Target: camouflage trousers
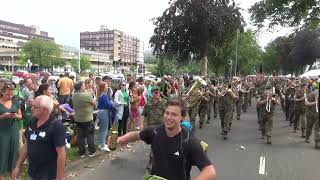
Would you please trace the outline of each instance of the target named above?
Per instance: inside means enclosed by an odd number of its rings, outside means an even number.
[[[221,122],[221,127],[223,131],[224,134],[226,134],[230,131],[232,123],[232,121],[233,111],[229,109],[221,109],[220,111],[219,109],[219,114]]]
[[[312,132],[312,128],[314,128],[314,140],[316,141],[320,141],[320,125],[319,114],[316,112],[311,112],[306,114],[307,124],[306,134],[306,138],[309,139],[309,136],[310,138]]]
[[[289,101],[289,106],[288,110],[289,116],[289,120],[290,124],[293,124],[294,114],[294,103],[290,102]]]
[[[209,102],[207,108],[207,113],[206,111],[207,117],[207,121],[210,122],[213,108],[214,106],[214,100],[210,101]]]
[[[240,118],[242,110],[243,102],[243,97],[241,97],[240,96],[239,101],[236,102],[236,108],[237,118]]]
[[[271,137],[273,125],[273,115],[263,115],[262,117],[262,121],[261,121],[262,123],[261,128],[262,126],[261,132],[263,137],[264,136]]]
[[[244,98],[242,108],[244,112],[246,112],[248,107],[249,102],[248,104],[249,99],[249,95],[246,95],[242,98]]]
[[[262,119],[263,114],[262,107],[261,106],[257,104],[256,107],[257,113],[257,117],[260,131],[262,128],[262,124],[263,126]]]
[[[198,106],[194,107],[189,108],[188,113],[190,120],[191,123],[193,127],[194,130],[195,126],[195,123],[198,112]]]
[[[305,128],[306,124],[305,115],[304,117],[305,113],[302,108],[302,107],[298,108],[295,108],[293,111],[293,126],[294,130],[295,130],[299,129],[300,125],[301,122],[301,130],[304,131],[306,127]]]
[[[199,106],[198,110],[199,118],[199,123],[202,125],[205,120],[205,116],[206,116],[208,110],[208,106],[206,105],[204,106]]]

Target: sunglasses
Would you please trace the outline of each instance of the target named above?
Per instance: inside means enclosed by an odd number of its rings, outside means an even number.
[[[8,89],[12,89],[10,90],[15,89],[15,85],[13,84],[4,84],[4,88]]]

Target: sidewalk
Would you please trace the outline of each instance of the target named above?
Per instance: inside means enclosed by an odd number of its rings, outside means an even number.
[[[87,172],[85,171],[91,170],[98,166],[101,163],[107,160],[111,160],[116,157],[120,152],[129,151],[135,151],[134,149],[137,143],[142,143],[140,142],[136,142],[134,143],[130,143],[129,145],[130,147],[125,146],[127,145],[118,146],[116,150],[110,152],[100,151],[98,149],[96,156],[92,157],[87,156],[83,158],[79,157],[79,159],[74,160],[68,163],[67,164],[65,168],[65,175],[67,179],[74,179],[81,174]]]

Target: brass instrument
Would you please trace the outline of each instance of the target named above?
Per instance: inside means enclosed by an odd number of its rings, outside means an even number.
[[[233,91],[231,89],[232,87],[230,83],[227,87],[228,88],[223,89],[225,90],[220,93],[222,95],[220,96],[225,96],[227,93]]]
[[[202,97],[203,95],[203,91],[200,89],[208,84],[201,78],[197,76],[193,78],[196,80],[194,84],[193,84],[191,88],[188,92],[185,101],[187,108],[193,107]]]
[[[268,112],[272,111],[271,110],[272,101],[275,101],[275,87],[273,87],[272,90],[272,98],[269,98],[269,94],[267,97],[266,108],[267,113]]]
[[[315,101],[316,103],[316,112],[318,113],[319,112],[318,103],[318,98],[317,96]]]

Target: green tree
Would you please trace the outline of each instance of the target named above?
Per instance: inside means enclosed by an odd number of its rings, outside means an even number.
[[[40,69],[41,68],[51,68],[56,62],[60,60],[61,52],[62,54],[61,50],[58,45],[53,42],[36,39],[34,39],[29,42],[25,43],[20,53],[20,57],[22,61],[27,62],[28,58],[34,65],[38,65]]]
[[[82,72],[90,69],[91,68],[91,64],[90,57],[86,55],[81,55],[80,58],[80,68]]]
[[[180,61],[187,62],[193,59],[201,59],[201,75],[207,75],[207,57],[210,44],[215,46],[217,49],[234,36],[237,30],[238,29],[243,30],[243,19],[239,10],[236,6],[233,0],[170,0],[169,4],[170,6],[161,16],[154,19],[154,26],[155,24],[154,35],[150,38],[150,43],[153,48],[153,53],[159,56],[169,56],[176,57]]]
[[[228,43],[224,43],[226,44],[218,51],[218,60],[215,62],[214,67],[217,67],[216,71],[217,73],[219,71],[218,67],[222,66],[229,69],[231,67],[228,63],[229,60],[233,60],[233,67],[235,66],[236,54],[236,46],[238,46],[238,53],[237,68],[237,73],[244,74],[252,74],[257,66],[261,61],[262,59],[262,55],[263,51],[262,50],[259,46],[256,38],[256,34],[255,32],[251,30],[247,30],[247,31],[239,34],[238,41],[238,45],[237,44],[237,37],[234,37],[234,39]],[[220,62],[220,65],[217,64],[217,62]],[[232,73],[233,75],[234,73],[234,69]]]
[[[79,72],[79,66],[78,62],[79,64],[79,59],[72,59],[70,62],[71,67],[75,70]]]
[[[277,25],[293,27],[298,27],[302,25],[306,25],[311,27],[315,29],[315,28],[319,27],[320,21],[320,5],[319,0],[262,0],[256,3],[250,8],[251,18],[255,24],[261,27],[266,23],[269,27],[273,27]]]

